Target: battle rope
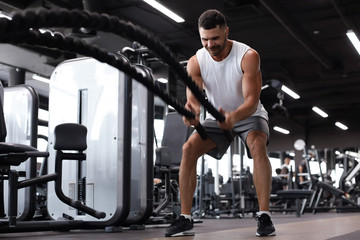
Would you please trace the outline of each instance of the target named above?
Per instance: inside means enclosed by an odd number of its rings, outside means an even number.
[[[41,33],[37,30],[30,30],[27,32],[12,33],[0,36],[0,42],[5,43],[35,45],[58,49],[64,51],[75,52],[82,55],[91,57],[101,62],[106,63],[124,72],[142,84],[148,89],[157,95],[168,104],[181,114],[189,118],[195,118],[194,114],[183,107],[178,100],[168,94],[168,93],[161,89],[160,85],[156,81],[155,84],[150,76],[145,76],[137,71],[137,70],[127,59],[122,57],[118,58],[104,50],[78,39],[64,36],[56,33],[53,36],[50,32]],[[201,124],[195,128],[202,138],[206,140],[207,135]]]
[[[220,112],[216,110],[212,104],[207,100],[202,92],[187,74],[184,68],[179,64],[174,55],[165,44],[162,43],[157,37],[138,26],[135,25],[130,22],[123,21],[116,17],[104,14],[92,13],[85,11],[75,10],[58,9],[54,10],[29,10],[21,12],[17,12],[13,15],[11,20],[0,18],[0,34],[4,33],[8,34],[12,32],[27,31],[28,29],[46,27],[83,27],[113,33],[129,39],[137,41],[151,49],[155,53],[170,66],[171,66],[193,93],[199,101],[218,121],[222,122],[226,119]],[[196,128],[203,139],[207,138],[206,133],[201,125]],[[224,131],[225,136],[231,141],[233,136],[230,131]],[[172,106],[181,114],[188,117],[187,115]]]
[[[124,21],[114,16],[110,16],[105,14],[91,13],[86,11],[76,10],[56,9],[54,10],[28,10],[21,12],[15,12],[11,20],[6,19],[4,18],[0,19],[0,34],[6,34],[11,32],[26,31],[30,28],[59,27],[83,27],[101,31],[110,32],[125,38],[136,41],[146,46],[159,56],[165,62],[172,67],[193,93],[199,101],[218,121],[222,122],[226,119],[219,111],[215,109],[213,105],[207,100],[202,92],[187,74],[184,68],[179,64],[174,55],[170,50],[169,47],[162,43],[157,37],[140,27],[133,24],[133,23]]]

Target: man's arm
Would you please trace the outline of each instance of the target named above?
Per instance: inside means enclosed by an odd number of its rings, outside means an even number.
[[[260,96],[262,83],[262,78],[260,68],[260,56],[255,50],[251,49],[246,52],[243,58],[241,67],[244,73],[242,81],[242,88],[244,99],[244,103],[240,105],[237,109],[231,112],[227,112],[220,108],[220,112],[224,114],[226,119],[223,123],[219,123],[220,128],[227,130],[233,127],[236,122],[243,120],[249,117],[256,111],[258,104]]]
[[[190,125],[196,126],[199,124],[199,120],[200,110],[201,105],[189,88],[186,88],[187,104],[186,102],[185,108],[194,113],[196,117],[195,119],[189,119],[185,117],[183,118],[184,122],[187,126],[192,126]],[[189,60],[187,66],[187,70],[188,74],[200,89],[204,88],[203,87],[203,81],[201,75],[199,63],[198,63],[196,55],[193,55]]]

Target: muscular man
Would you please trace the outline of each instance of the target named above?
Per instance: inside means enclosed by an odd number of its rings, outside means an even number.
[[[246,144],[248,153],[254,159],[254,169],[253,174],[259,205],[259,211],[256,218],[258,222],[257,236],[266,236],[275,235],[275,229],[270,218],[269,207],[271,184],[271,166],[267,154],[266,146],[268,141],[269,133],[267,112],[259,101],[262,83],[262,78],[260,68],[260,57],[256,51],[243,43],[228,39],[229,29],[226,24],[225,16],[216,10],[207,10],[199,17],[198,28],[203,48],[190,58],[187,67],[188,74],[195,81],[199,88],[205,89],[208,99],[227,119],[223,122],[217,122],[212,116],[202,123],[209,137],[204,141],[196,131],[183,146],[183,152],[180,169],[179,177],[181,208],[181,216],[165,231],[165,236],[193,235],[193,222],[191,216],[192,199],[196,186],[196,167],[198,158],[206,153],[218,159],[225,153],[231,142],[224,134],[224,130],[230,131],[235,135],[239,135]],[[186,108],[195,113],[196,119],[184,118],[184,124],[197,126],[199,122],[200,104],[188,88]]]

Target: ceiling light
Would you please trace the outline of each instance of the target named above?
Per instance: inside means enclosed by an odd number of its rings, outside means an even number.
[[[5,13],[0,11],[0,18],[7,18],[8,20],[12,20],[12,17]]]
[[[280,127],[276,126],[273,127],[274,130],[284,134],[289,134],[290,132],[290,131]]]
[[[264,90],[270,87],[271,86],[267,84],[263,86],[262,86],[261,90]]]
[[[157,81],[161,83],[165,83],[164,84],[168,83],[168,79],[162,78],[158,78]]]
[[[49,83],[50,79],[45,78],[40,76],[36,74],[33,74],[32,77],[35,81],[36,80],[46,83],[50,84]]]
[[[348,30],[346,34],[347,36],[350,40],[353,45],[358,52],[360,56],[360,42],[358,38],[354,32],[354,31],[350,29],[351,30]]]
[[[324,112],[324,111],[319,108],[315,106],[312,108],[312,110],[324,118],[327,118],[328,116],[328,114]]]
[[[349,128],[347,126],[339,122],[336,122],[335,125],[341,129],[343,130],[347,130]]]
[[[185,20],[167,8],[154,0],[142,0],[153,7],[164,14],[178,23],[184,22]]]
[[[282,85],[281,90],[286,93],[290,96],[295,99],[299,99],[300,97],[299,95],[284,85]]]

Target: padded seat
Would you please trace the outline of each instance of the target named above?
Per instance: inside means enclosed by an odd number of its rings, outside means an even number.
[[[279,197],[295,199],[298,198],[305,198],[312,195],[314,191],[312,190],[293,189],[292,189],[288,189],[290,190],[280,190],[275,193],[279,196]]]
[[[314,191],[312,190],[293,189],[292,189],[287,189],[289,190],[280,190],[275,193],[280,197],[284,199],[295,199],[296,207],[296,216],[299,217],[301,216],[302,212],[301,213],[300,203],[300,199],[305,199],[314,194]]]
[[[30,153],[37,153],[36,155],[37,157],[39,153],[37,149],[31,146],[27,145],[19,144],[15,143],[1,142],[0,145],[0,165],[3,165],[18,166],[23,162],[27,160],[32,154]],[[48,157],[48,153],[44,153],[44,157]]]
[[[56,136],[54,145],[54,149],[57,150],[74,150],[79,151],[81,152],[86,150],[87,148],[86,135],[87,137],[87,129],[84,125],[73,123],[65,123],[59,125],[55,127],[54,132]]]

